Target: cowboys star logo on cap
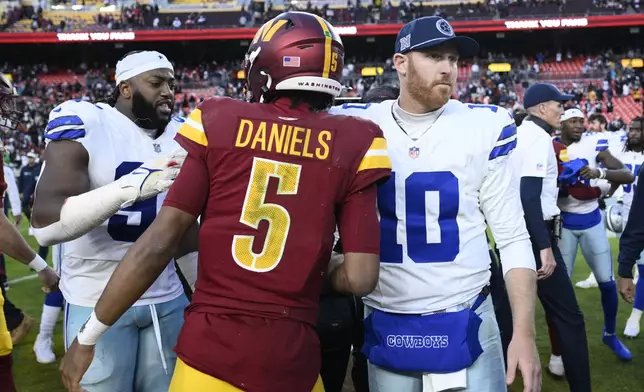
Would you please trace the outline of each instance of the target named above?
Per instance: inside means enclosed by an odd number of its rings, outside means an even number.
[[[450,24],[444,19],[439,19],[436,24],[437,29],[443,34],[447,36],[453,36],[454,32]]]

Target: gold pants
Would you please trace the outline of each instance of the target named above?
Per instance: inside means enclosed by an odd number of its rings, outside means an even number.
[[[168,392],[193,392],[197,391],[220,392],[244,392],[228,383],[208,375],[190,367],[178,358],[175,369]],[[322,380],[319,376],[318,379],[312,391],[313,392],[324,392]]]
[[[0,290],[0,356],[5,356],[11,354],[13,346],[10,332],[7,327],[6,318],[5,320],[4,312],[1,311],[3,307],[4,303],[4,298]]]

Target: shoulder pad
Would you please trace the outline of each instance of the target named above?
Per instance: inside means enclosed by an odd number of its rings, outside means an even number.
[[[472,110],[480,116],[490,118],[495,118],[507,123],[514,122],[514,120],[510,113],[504,108],[496,105],[488,104],[464,104],[458,103],[463,107]]]
[[[595,151],[599,152],[605,150],[609,148],[609,140],[608,135],[602,134],[597,134],[597,136],[595,144]]]
[[[212,110],[213,107],[218,109],[225,105],[247,105],[248,102],[240,100],[229,98],[231,97],[211,97],[206,99],[197,106],[197,108],[203,111],[205,107],[209,109],[206,110]]]
[[[81,100],[70,100],[59,105],[50,112],[49,119],[45,132],[45,138],[51,140],[73,140],[86,137],[89,129],[100,121],[98,117],[103,108],[93,103]]]
[[[476,111],[479,117],[477,123],[488,124],[494,144],[488,158],[491,161],[499,158],[508,156],[516,147],[517,143],[517,128],[514,119],[511,115],[505,108],[495,105],[488,105],[465,104],[468,109]]]
[[[173,116],[170,121],[167,125],[165,129],[166,134],[167,133],[171,133],[174,137],[178,131],[183,124],[185,123],[186,119],[179,116]]]
[[[372,118],[374,113],[376,113],[375,109],[382,105],[382,103],[345,103],[341,105],[334,106],[329,109],[328,113],[334,115],[343,115],[359,117],[368,119]]]

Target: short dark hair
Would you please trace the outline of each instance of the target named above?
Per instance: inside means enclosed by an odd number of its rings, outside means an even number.
[[[605,125],[606,127],[608,123],[606,118],[603,114],[597,113],[592,113],[588,118],[588,122],[591,123],[595,121],[598,121],[599,123]]]
[[[280,91],[277,91],[271,95],[265,103],[269,103],[283,97],[291,99],[291,108],[295,108],[301,104],[305,104],[314,112],[319,112],[327,110],[333,105],[334,97],[330,94],[320,92],[293,90],[284,90]]]
[[[366,92],[362,99],[362,103],[379,103],[385,100],[393,99],[397,99],[400,92],[399,88],[392,86],[387,85],[383,85],[371,89]]]
[[[516,126],[520,126],[524,120],[528,115],[528,112],[524,110],[516,110],[513,115],[513,117],[515,121]]]
[[[629,123],[629,127],[633,122],[639,122],[640,124],[640,129],[644,130],[644,116],[636,116],[638,117],[634,117]],[[624,151],[632,151],[634,146],[630,144],[630,139],[627,138],[625,143],[624,146]],[[641,145],[644,141],[640,141],[640,145]]]

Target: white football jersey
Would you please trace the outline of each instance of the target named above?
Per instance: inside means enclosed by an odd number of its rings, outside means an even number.
[[[631,151],[622,151],[615,155],[635,177],[635,182],[631,184],[626,184],[622,185],[623,194],[622,198],[623,206],[623,216],[626,221],[632,204],[634,191],[637,184],[638,174],[644,161],[644,153]]]
[[[357,116],[371,120],[380,126],[387,140],[388,152],[392,162],[392,177],[378,189],[378,208],[381,225],[381,265],[379,282],[374,292],[365,298],[365,303],[377,309],[398,313],[418,314],[445,309],[462,303],[476,296],[490,281],[490,260],[486,235],[486,219],[499,247],[505,270],[517,267],[534,268],[534,258],[524,220],[517,184],[507,158],[516,145],[516,125],[506,109],[491,105],[469,105],[451,100],[430,129],[414,142],[394,120],[392,106],[396,101],[385,101],[379,104],[345,104],[331,109],[331,113]]]
[[[88,170],[91,190],[104,186],[131,172],[147,160],[181,148],[173,139],[183,119],[172,120],[160,138],[153,139],[123,114],[107,104],[73,100],[64,102],[51,111],[45,134],[47,141],[72,140],[81,143],[89,154]],[[61,273],[60,287],[67,301],[75,305],[94,307],[114,270],[129,248],[154,220],[166,197],[164,193],[155,197],[135,204],[121,210],[102,224],[78,239],[62,244],[60,249]],[[184,292],[173,263],[170,263],[163,273],[138,301],[137,305],[164,302],[175,298]]]
[[[623,151],[623,148],[628,138],[628,135],[626,131],[622,129],[623,130],[619,130],[612,132],[606,132],[608,138],[609,144],[609,148],[612,154],[616,155]]]
[[[594,169],[598,168],[597,155],[600,152],[609,148],[609,142],[604,133],[593,133],[593,134],[583,137],[578,141],[573,143],[566,147],[567,155],[570,160],[578,159],[587,159],[589,168]],[[563,213],[582,214],[587,214],[592,212],[599,208],[598,199],[588,200],[578,200],[571,196],[558,198],[559,207]],[[586,185],[592,186],[596,186],[599,180],[583,180]]]

